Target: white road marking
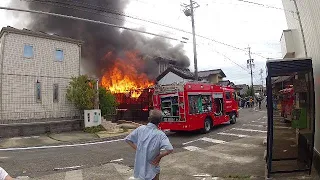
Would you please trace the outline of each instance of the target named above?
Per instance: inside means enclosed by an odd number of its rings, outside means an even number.
[[[109,161],[112,163],[113,162],[119,162],[123,161],[123,158],[119,159]]]
[[[293,129],[291,127],[279,126],[274,126],[274,128],[279,129]]]
[[[238,134],[228,133],[220,132],[222,133],[218,133],[218,135],[224,135],[231,136],[244,137],[251,137],[248,135]]]
[[[250,129],[236,128],[231,128],[234,130],[244,131],[251,132],[256,132],[267,133],[267,131],[260,130]]]
[[[83,170],[74,170],[76,171],[72,171],[66,172],[65,179],[66,180],[83,180],[82,171]]]
[[[259,125],[249,124],[243,124],[243,126],[247,126],[258,127],[265,127],[263,125]]]
[[[246,148],[254,148],[261,147],[259,145],[251,144],[236,143],[232,142],[228,142],[227,144],[226,142],[226,145],[239,147]]]
[[[219,144],[226,143],[226,141],[215,139],[204,137],[199,140],[201,140],[214,143]]]
[[[2,159],[9,159],[9,157],[0,157],[0,161]]]
[[[195,174],[197,175],[193,175],[193,177],[211,177],[211,175],[207,174]]]
[[[265,116],[262,118],[267,119],[267,116]]]
[[[29,136],[25,137],[16,137],[10,138],[15,140],[24,139],[29,139],[34,138],[38,138],[41,136]]]
[[[256,123],[266,124],[266,122],[256,121],[250,121]]]
[[[200,140],[201,139],[198,139],[194,140],[183,143],[181,144],[184,145],[189,144]]]
[[[191,151],[197,151],[201,150],[201,148],[194,146],[185,146],[187,147],[182,147],[185,149]]]
[[[31,147],[15,148],[8,148],[0,149],[0,151],[10,151],[25,150],[42,149],[58,148],[69,147],[85,146],[92,145],[102,144],[116,142],[122,141],[125,139],[119,139],[115,140],[103,141],[98,142],[88,143],[77,144],[63,145],[47,146],[39,146]]]
[[[73,166],[69,167],[56,168],[52,169],[55,171],[60,170],[74,170],[79,168],[83,166]]]

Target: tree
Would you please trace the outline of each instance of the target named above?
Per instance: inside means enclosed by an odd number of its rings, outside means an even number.
[[[102,116],[111,115],[115,113],[115,110],[118,104],[115,97],[111,92],[106,90],[106,88],[102,87],[100,87],[99,90],[99,100],[101,112]]]
[[[69,84],[69,85],[67,89],[67,99],[75,105],[78,109],[82,111],[88,109],[93,109],[94,107],[94,102],[96,90],[95,90],[94,86],[96,82],[89,79],[87,75],[83,75],[81,76],[72,78],[72,80]]]
[[[254,90],[252,86],[248,86],[250,87],[248,88],[245,95],[248,97],[249,96],[255,96],[253,94]]]

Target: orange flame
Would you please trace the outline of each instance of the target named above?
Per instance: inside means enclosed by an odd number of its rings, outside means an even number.
[[[137,69],[141,68],[143,65],[143,61],[138,56],[136,52],[126,52],[125,60],[118,58],[116,59],[114,64],[112,68],[103,75],[101,79],[101,85],[107,89],[108,89],[113,93],[130,93],[131,98],[138,98],[142,93],[144,89],[150,87],[155,83],[151,82],[145,73],[139,73]],[[105,55],[110,57],[110,52]]]

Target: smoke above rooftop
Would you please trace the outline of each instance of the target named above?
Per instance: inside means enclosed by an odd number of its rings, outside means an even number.
[[[118,56],[123,55],[125,51],[131,50],[135,50],[139,52],[143,59],[147,60],[146,67],[147,74],[152,76],[153,71],[149,70],[155,65],[149,60],[159,56],[166,58],[172,59],[177,61],[177,65],[181,67],[189,67],[190,63],[188,58],[185,54],[182,43],[174,47],[167,39],[158,37],[148,38],[142,34],[127,30],[120,31],[119,29],[104,25],[69,19],[52,16],[33,14],[29,14],[27,18],[30,20],[27,28],[31,30],[58,34],[58,35],[81,40],[85,42],[82,49],[82,54],[84,67],[88,67],[87,72],[95,72],[95,75],[99,76],[110,67],[115,59],[114,57],[105,57],[105,53],[112,51]],[[30,0],[26,2],[27,9],[43,11],[67,15],[79,17],[106,22],[118,25],[124,25],[125,20],[123,16],[107,13],[108,9],[122,13],[129,3],[129,0],[93,0],[89,1],[85,0]],[[11,0],[11,7],[21,6],[21,1],[15,0]]]

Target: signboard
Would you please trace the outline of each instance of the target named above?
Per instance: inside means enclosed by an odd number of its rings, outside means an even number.
[[[223,98],[223,93],[213,93],[212,97],[213,95],[213,98]]]
[[[164,116],[163,119],[164,122],[172,122],[179,121],[180,118],[178,117],[168,116]]]

